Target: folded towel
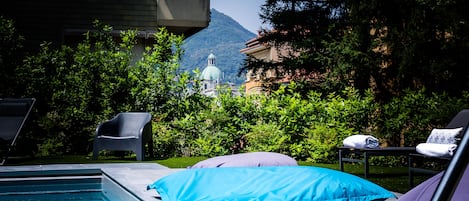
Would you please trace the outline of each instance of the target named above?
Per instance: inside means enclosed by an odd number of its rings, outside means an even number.
[[[370,135],[353,135],[348,137],[343,140],[343,145],[347,147],[358,148],[375,148],[379,147],[379,140],[376,138]]]
[[[416,146],[416,151],[421,154],[434,157],[451,157],[454,153],[455,149],[457,148],[457,144],[447,144],[427,143],[421,143]]]

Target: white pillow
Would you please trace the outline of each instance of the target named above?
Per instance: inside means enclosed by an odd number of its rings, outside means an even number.
[[[447,129],[436,129],[436,128],[432,130],[430,135],[427,139],[426,143],[446,144],[456,144],[456,136],[463,130],[462,126],[461,128]]]

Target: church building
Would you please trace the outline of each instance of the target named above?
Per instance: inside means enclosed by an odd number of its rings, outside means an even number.
[[[217,95],[217,86],[221,85],[222,77],[222,73],[218,67],[216,67],[216,58],[215,56],[212,52],[208,57],[208,64],[201,73],[200,78],[202,81],[202,94],[213,97]]]
[[[240,95],[238,90],[237,90],[233,84],[229,83],[222,83],[224,82],[223,78],[223,73],[216,65],[216,58],[214,54],[210,52],[210,54],[207,59],[208,59],[207,65],[202,72],[200,76],[200,78],[202,82],[202,91],[201,93],[207,96],[214,97],[218,96],[218,90],[217,92],[218,87],[222,86],[226,86],[230,88],[231,89],[231,93],[235,95]]]

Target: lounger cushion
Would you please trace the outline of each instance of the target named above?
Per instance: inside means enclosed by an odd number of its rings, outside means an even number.
[[[271,201],[300,200],[310,201],[319,200],[341,201],[346,200],[350,201],[382,199],[396,197],[392,193],[377,185],[361,178],[350,174],[334,170],[323,168],[307,166],[273,166],[265,167],[237,167],[215,168],[201,168],[189,169],[171,174],[160,179],[148,186],[148,189],[156,189],[163,201],[177,200],[184,201],[191,201],[195,200],[202,201],[210,201],[233,200],[240,201],[267,200]]]
[[[1,132],[0,138],[7,141],[11,141],[15,138],[18,133],[18,132],[21,127],[24,117],[14,116],[6,117],[0,116],[0,127],[1,129],[0,134]]]
[[[456,144],[456,137],[460,134],[463,129],[462,126],[461,128],[447,129],[438,129],[436,128],[432,130],[428,138],[427,139],[426,143],[448,144]]]
[[[297,166],[297,161],[291,157],[283,154],[271,152],[252,152],[250,153],[245,153],[229,155],[215,157],[204,160],[197,163],[190,168],[198,168],[221,167],[238,167],[261,166],[281,166],[285,165],[290,166]]]

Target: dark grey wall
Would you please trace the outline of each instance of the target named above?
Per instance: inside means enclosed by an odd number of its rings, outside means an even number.
[[[69,38],[76,37],[93,28],[92,22],[97,19],[103,23],[111,25],[116,30],[138,29],[141,33],[141,37],[145,37],[145,33],[152,33],[156,31],[158,25],[165,25],[171,33],[190,35],[208,26],[210,20],[209,7],[209,0],[7,0],[2,0],[0,7],[0,14],[6,18],[15,20],[16,26],[20,33],[28,39],[27,46],[37,45],[43,41],[49,41],[61,44]]]

